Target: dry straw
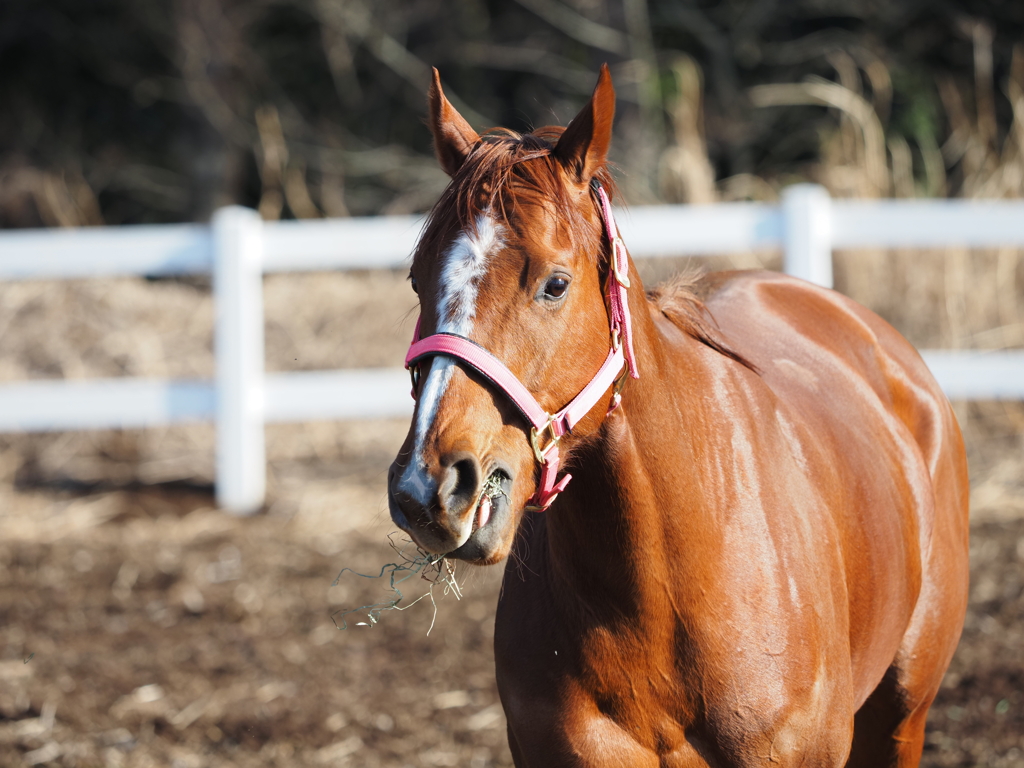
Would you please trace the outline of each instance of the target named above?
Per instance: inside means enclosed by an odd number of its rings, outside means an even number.
[[[387,537],[399,561],[385,564],[377,575],[359,573],[349,568],[341,570],[331,586],[337,586],[345,572],[366,579],[380,579],[388,576],[388,586],[393,598],[334,613],[331,618],[340,631],[349,627],[346,617],[356,614],[365,614],[367,620],[356,622],[354,626],[374,627],[380,620],[381,614],[388,611],[403,611],[428,598],[433,606],[433,614],[427,636],[432,630],[437,618],[437,605],[434,594],[435,587],[442,586],[444,596],[452,592],[458,600],[462,599],[462,589],[456,578],[455,563],[441,555],[427,553],[417,547],[415,557],[407,552],[414,544],[409,540],[404,540],[400,546],[394,542],[394,533]],[[398,586],[418,575],[430,584],[427,591],[405,605],[399,605],[406,597]]]

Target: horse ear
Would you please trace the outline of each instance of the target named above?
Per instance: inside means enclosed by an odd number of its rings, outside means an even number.
[[[570,123],[558,141],[552,153],[573,176],[578,183],[587,184],[598,170],[605,164],[611,141],[615,107],[615,93],[607,63],[603,64],[600,71],[598,82],[590,100]]]
[[[477,134],[446,98],[442,89],[438,70],[433,67],[433,78],[428,95],[430,128],[433,135],[436,156],[443,170],[450,176],[454,176],[481,137]]]

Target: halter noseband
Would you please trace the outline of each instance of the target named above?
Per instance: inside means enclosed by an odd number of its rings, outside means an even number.
[[[451,333],[438,333],[420,340],[418,320],[413,340],[405,359],[405,367],[411,370],[413,378],[413,397],[416,398],[420,359],[442,354],[464,362],[489,380],[509,398],[531,425],[530,440],[537,462],[541,465],[541,476],[537,490],[525,509],[541,512],[546,510],[572,478],[568,472],[556,481],[559,463],[558,442],[563,435],[571,431],[601,398],[610,386],[615,385],[615,392],[608,413],[616,409],[621,399],[620,391],[626,377],[620,374],[625,363],[631,378],[639,378],[632,345],[631,322],[627,298],[628,280],[628,255],[618,232],[607,193],[596,181],[593,186],[597,193],[606,235],[611,246],[608,286],[609,317],[612,343],[606,360],[587,386],[561,410],[550,415],[540,406],[536,399],[507,367],[487,350],[468,338]]]

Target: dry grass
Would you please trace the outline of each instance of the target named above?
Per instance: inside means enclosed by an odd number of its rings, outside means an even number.
[[[16,283],[0,287],[0,305],[6,321],[0,327],[0,380],[126,376],[179,377],[212,377],[212,303],[207,284],[190,282],[121,279],[48,283]],[[267,370],[286,370],[391,365],[402,358],[415,318],[408,313],[415,299],[399,273],[379,273],[298,275],[267,278]],[[180,483],[207,487],[213,480],[213,429],[208,424],[136,430],[0,436],[0,496],[9,510],[21,507],[17,495],[49,488],[116,488],[138,483]],[[279,512],[325,515],[350,498],[367,499],[366,483],[382,475],[406,425],[392,422],[340,424],[322,423],[268,426],[270,505]],[[382,484],[372,492],[374,509],[383,491]]]

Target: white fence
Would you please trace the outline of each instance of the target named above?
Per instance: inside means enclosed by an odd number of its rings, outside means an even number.
[[[78,230],[19,231],[0,233],[0,280],[88,278],[117,275],[214,275],[216,381],[121,379],[12,383],[0,385],[0,432],[142,427],[214,419],[217,429],[216,497],[220,506],[244,514],[262,505],[265,489],[264,423],[269,422],[402,416],[411,413],[408,378],[401,368],[268,374],[264,373],[262,275],[271,272],[399,267],[407,263],[422,222],[417,216],[263,223],[252,210],[234,207],[218,210],[211,225],[170,225]],[[821,186],[799,185],[787,189],[781,204],[733,203],[697,207],[657,206],[633,209],[620,215],[621,234],[635,257],[727,254],[731,252],[782,248],[786,272],[829,286],[832,282],[831,249],[865,247],[1024,247],[1024,201],[832,201]],[[944,390],[952,399],[1024,399],[1024,351],[996,353],[933,351],[923,353]]]

